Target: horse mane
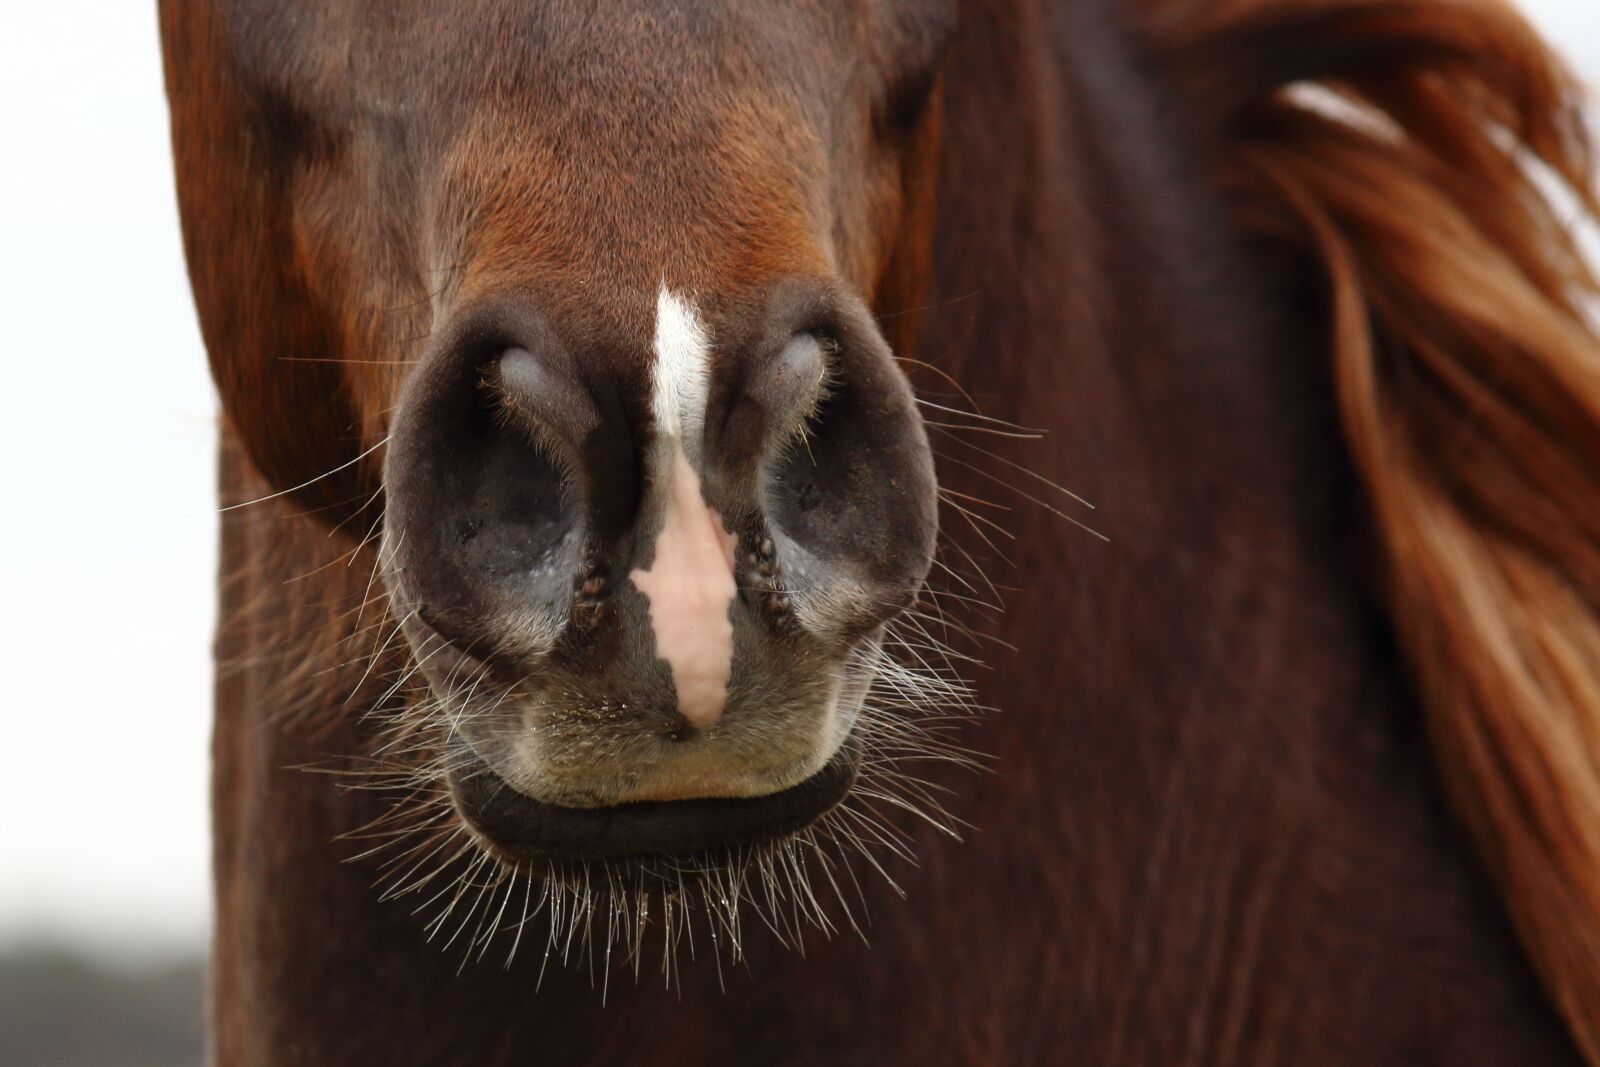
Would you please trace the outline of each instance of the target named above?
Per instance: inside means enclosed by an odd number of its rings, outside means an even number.
[[[1600,345],[1590,316],[1600,293],[1572,230],[1577,220],[1596,217],[1594,162],[1578,83],[1521,17],[1498,0],[1136,0],[1150,59],[1178,77],[1187,116],[1251,239],[1300,271],[1326,331],[1343,433],[1367,495],[1391,620],[1410,668],[1445,791],[1471,834],[1530,959],[1588,1061],[1600,1065]]]

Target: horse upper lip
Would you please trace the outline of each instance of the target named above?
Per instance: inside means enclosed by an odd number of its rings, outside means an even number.
[[[856,779],[860,749],[851,739],[815,774],[790,788],[762,796],[636,802],[597,808],[571,808],[541,801],[517,791],[476,756],[449,772],[450,789],[459,814],[498,849],[515,859],[553,860],[570,859],[599,860],[662,854],[686,855],[777,839],[810,825],[844,800]]]

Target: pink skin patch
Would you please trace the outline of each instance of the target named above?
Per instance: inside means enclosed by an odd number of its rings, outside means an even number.
[[[658,444],[655,452],[664,517],[649,570],[634,569],[629,578],[648,599],[657,655],[670,666],[680,712],[696,729],[708,729],[719,720],[725,708],[732,671],[733,629],[729,609],[737,592],[734,571],[736,541],[702,496],[700,479],[684,448],[698,441],[703,432],[709,382],[711,340],[691,304],[663,287],[658,293],[655,325],[652,405]]]
[[[677,440],[673,442],[664,522],[655,542],[654,560],[649,570],[633,569],[629,579],[648,599],[657,655],[670,666],[680,713],[697,729],[707,729],[720,719],[726,704],[733,659],[733,629],[729,609],[737,591],[734,566],[736,538],[727,532],[718,514],[703,501],[698,476]]]

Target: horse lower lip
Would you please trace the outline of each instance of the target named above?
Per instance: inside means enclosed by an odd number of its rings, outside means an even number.
[[[808,826],[841,802],[854,784],[860,755],[855,745],[848,741],[820,771],[793,787],[765,796],[633,803],[593,809],[568,808],[539,801],[518,792],[479,760],[450,773],[450,787],[457,807],[465,819],[499,849],[517,860],[609,859],[662,854],[686,855],[777,839]]]

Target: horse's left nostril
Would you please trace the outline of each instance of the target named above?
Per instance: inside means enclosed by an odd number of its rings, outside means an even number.
[[[733,468],[753,468],[759,461],[784,449],[805,433],[806,425],[824,395],[828,376],[826,341],[810,331],[794,333],[754,359],[738,393],[728,408],[717,442],[717,450],[726,465]]]
[[[822,339],[812,333],[799,333],[791,337],[774,358],[761,368],[752,384],[751,391],[775,417],[779,424],[795,428],[811,415],[823,394],[827,376],[825,345]]]
[[[805,625],[845,638],[868,633],[908,605],[929,568],[936,529],[936,492],[928,443],[908,387],[866,306],[850,296],[813,294],[796,302],[788,315],[789,327],[750,369],[743,395],[750,409],[764,417],[756,491],[765,528],[776,543],[784,588],[760,600],[764,611],[781,618],[793,610]]]

